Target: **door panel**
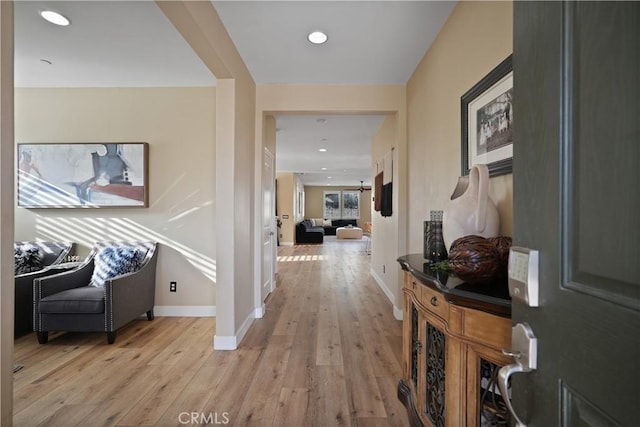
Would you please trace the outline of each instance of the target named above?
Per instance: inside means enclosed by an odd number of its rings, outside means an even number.
[[[261,297],[263,302],[274,288],[275,258],[275,246],[274,242],[275,230],[275,178],[274,155],[264,148],[263,157],[262,180],[262,258]]]
[[[616,427],[620,425],[600,410],[583,396],[573,390],[565,384],[561,383],[562,403],[562,411],[563,417],[561,426],[608,427]]]
[[[515,115],[514,172],[514,244],[540,250],[540,308],[530,308],[513,301],[513,323],[528,322],[538,339],[538,369],[532,373],[515,375],[512,384],[514,404],[521,418],[531,426],[576,425],[635,425],[639,401],[640,319],[640,182],[638,171],[640,163],[640,4],[604,2],[514,2],[514,111]]]
[[[639,167],[638,100],[640,93],[637,63],[640,44],[637,27],[640,25],[637,6],[625,7],[611,7],[610,3],[598,2],[587,7],[571,3],[565,9],[565,55],[568,59],[567,82],[568,99],[567,124],[568,137],[566,143],[571,156],[567,157],[567,171],[566,194],[571,195],[568,201],[566,218],[573,219],[573,224],[566,224],[569,232],[566,265],[566,287],[639,309],[638,293],[640,282],[640,226],[640,215],[636,205],[640,182],[640,174],[628,174]],[[607,272],[603,271],[602,265],[607,265]]]

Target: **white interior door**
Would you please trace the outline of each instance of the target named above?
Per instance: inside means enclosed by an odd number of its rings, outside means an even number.
[[[275,176],[274,156],[265,148],[263,154],[262,181],[262,241],[263,243],[262,256],[261,297],[263,302],[269,294],[274,289],[275,257]]]

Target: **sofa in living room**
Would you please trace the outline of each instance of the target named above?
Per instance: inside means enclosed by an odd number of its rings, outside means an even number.
[[[306,219],[296,224],[295,230],[296,244],[313,243],[323,243],[325,232],[323,226],[315,226],[313,221]]]
[[[323,243],[324,236],[336,236],[336,230],[340,227],[348,227],[350,226],[357,227],[357,219],[339,219],[327,220],[320,218],[313,218],[311,219],[306,219],[297,224],[295,229],[296,237],[296,243]]]
[[[296,225],[296,243],[322,243],[324,235],[331,236],[335,236],[337,228],[350,226],[357,227],[357,219],[333,219],[333,220],[318,218],[312,218],[310,219],[305,219]]]
[[[326,235],[336,235],[337,228],[342,227],[346,227],[350,226],[357,227],[357,219],[335,219],[330,221],[331,225],[329,225],[325,222],[323,226],[324,231]]]

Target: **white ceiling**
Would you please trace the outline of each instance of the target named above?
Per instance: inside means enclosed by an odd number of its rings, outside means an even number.
[[[215,78],[153,1],[17,1],[14,8],[15,56],[15,86],[20,87],[132,87],[179,86],[215,86]],[[60,27],[44,21],[39,15],[38,10],[52,9],[61,13],[72,21],[69,27]],[[40,60],[45,59],[53,63],[48,64]]]
[[[212,1],[256,83],[343,84],[405,84],[456,4],[452,1]],[[15,81],[17,87],[104,87],[215,86],[215,79],[154,3],[154,1],[17,1],[15,5]],[[277,116],[277,170],[303,172],[302,179],[306,185],[326,185],[331,175],[335,185],[359,185],[361,180],[370,185],[371,137],[383,120],[380,116],[324,116]],[[42,20],[37,12],[45,7],[62,13],[73,22],[69,27],[57,27]],[[330,38],[325,45],[311,45],[306,39],[308,32],[319,29],[325,31]],[[328,153],[317,153],[323,138],[327,138]],[[315,120],[320,117],[328,121],[320,127]],[[326,175],[321,167],[329,168]]]
[[[354,84],[387,84],[406,83],[455,5],[455,2],[419,1],[213,1],[215,7],[256,83],[261,84],[277,83]],[[328,42],[322,45],[312,45],[305,37],[313,30],[320,30],[328,34]]]
[[[297,115],[299,116],[283,115],[277,117],[277,170],[281,172],[302,172],[301,181],[306,185],[316,185],[320,186],[337,185],[359,186],[361,180],[367,186],[371,184],[371,139],[383,121],[384,116],[368,115],[324,115]],[[327,152],[319,152],[319,148],[325,148]]]

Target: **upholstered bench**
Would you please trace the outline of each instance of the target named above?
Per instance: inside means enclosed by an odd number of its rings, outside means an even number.
[[[358,227],[338,227],[336,230],[336,235],[338,239],[361,239],[363,236],[363,230]]]

